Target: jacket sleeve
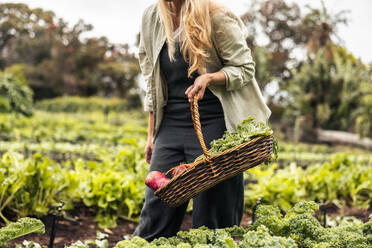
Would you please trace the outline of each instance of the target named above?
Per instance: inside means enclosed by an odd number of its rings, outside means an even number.
[[[140,37],[139,49],[138,53],[139,63],[144,79],[146,87],[145,88],[144,109],[144,111],[149,112],[153,112],[154,110],[152,95],[152,73],[153,67],[148,56],[147,56],[145,47],[144,42],[144,38],[142,32],[143,32],[143,28],[141,28]]]
[[[212,23],[213,31],[212,40],[223,65],[222,71],[223,71],[226,77],[226,89],[229,91],[239,89],[253,80],[255,73],[255,63],[252,58],[250,50],[246,42],[246,38],[248,34],[247,30],[241,19],[228,10],[220,10],[212,15]]]

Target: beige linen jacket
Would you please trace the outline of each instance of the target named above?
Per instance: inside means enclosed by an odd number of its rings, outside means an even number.
[[[206,63],[206,70],[208,74],[222,70],[225,74],[226,78],[226,85],[209,85],[208,87],[215,96],[220,100],[224,113],[226,127],[228,131],[233,131],[240,122],[250,116],[254,117],[259,121],[267,122],[271,114],[270,110],[265,103],[255,78],[255,64],[252,59],[251,52],[246,43],[247,30],[243,22],[228,9],[219,10],[212,14],[212,38],[213,48],[208,51],[209,57]],[[165,29],[159,17],[157,4],[153,4],[144,11],[141,28],[139,51],[139,62],[146,84],[146,91],[144,103],[144,111],[154,112],[153,142],[156,138],[163,115],[163,108],[167,102],[167,91],[166,84],[161,75],[159,60],[159,54],[166,40]]]

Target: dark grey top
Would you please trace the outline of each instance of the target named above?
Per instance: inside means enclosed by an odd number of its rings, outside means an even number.
[[[185,93],[188,87],[192,85],[194,81],[199,75],[197,72],[194,72],[191,78],[187,76],[189,65],[184,59],[179,47],[179,43],[176,42],[175,61],[171,62],[168,55],[168,50],[167,43],[165,43],[159,55],[160,68],[167,85],[168,96],[167,103],[164,109],[164,117],[167,118],[184,122],[185,126],[193,126],[191,119],[190,104]],[[199,110],[201,122],[207,124],[207,122],[222,118],[223,120],[224,116],[223,110],[219,100],[207,87],[203,99],[199,100]]]

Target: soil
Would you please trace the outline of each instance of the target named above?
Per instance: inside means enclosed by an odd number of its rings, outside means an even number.
[[[137,225],[137,223],[121,219],[118,219],[116,228],[101,230],[93,219],[94,215],[88,208],[79,208],[68,214],[73,217],[74,221],[61,218],[58,222],[56,232],[53,248],[62,248],[79,240],[83,241],[88,240],[95,240],[97,231],[109,234],[108,241],[109,239],[109,247],[114,247],[116,243],[124,239],[123,236],[132,234]],[[32,234],[24,236],[9,242],[9,248],[13,248],[18,244],[22,244],[23,240],[33,241],[39,243],[44,248],[48,247],[50,239],[51,228],[53,220],[53,215],[49,215],[41,219],[45,225],[46,229],[46,233],[42,235]],[[333,217],[338,215],[349,216],[354,216],[364,221],[364,222],[368,220],[368,216],[372,213],[372,207],[368,210],[363,210],[355,208],[349,208],[339,209],[332,205],[327,205],[327,215]],[[186,213],[181,229],[182,230],[189,230],[192,226],[192,218],[191,213]],[[246,227],[251,223],[251,214],[244,212],[241,224],[241,226]]]

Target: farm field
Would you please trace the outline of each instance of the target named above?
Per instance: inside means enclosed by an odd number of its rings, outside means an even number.
[[[301,1],[278,0],[222,1],[220,5],[211,0],[158,0],[157,6],[151,1],[70,1],[8,0],[0,4],[0,248],[273,248],[372,248],[372,66],[370,47],[372,32],[359,32],[370,29],[370,1],[305,0]],[[195,193],[200,187],[187,188],[186,183],[210,184],[261,161],[265,162],[244,172],[244,213],[240,225],[222,229],[192,228],[193,205],[191,200],[180,230],[174,237],[160,237],[151,242],[131,236],[138,224],[147,186],[177,202]],[[200,100],[200,117],[212,121],[222,110],[214,104],[220,100],[226,124],[238,124],[233,132],[228,132],[207,146],[193,164],[182,164],[163,173],[171,156],[153,157],[161,171],[149,172],[148,122],[154,117],[156,127],[160,118],[159,109],[166,106],[171,116],[195,96]],[[175,138],[170,129],[176,150],[185,140]],[[182,63],[173,64],[172,51],[180,58]],[[213,134],[214,127],[208,130],[203,121],[203,134]],[[269,122],[270,126],[255,122],[253,116]],[[195,149],[185,146],[184,156]],[[172,40],[172,32],[176,26],[180,27]],[[208,164],[208,153],[216,165]],[[214,201],[209,200],[210,210],[212,214]],[[172,63],[163,63],[168,54]],[[233,198],[238,191],[229,190]],[[233,205],[224,197],[221,201]]]
[[[109,111],[98,110],[67,112],[57,111],[55,106],[52,113],[46,109],[36,111],[32,117],[25,117],[15,114],[0,114],[0,168],[2,172],[0,178],[0,215],[2,223],[16,220],[21,217],[30,216],[40,218],[46,226],[46,234],[40,235],[32,234],[8,243],[13,247],[20,244],[26,239],[46,246],[49,242],[53,213],[60,216],[56,231],[55,247],[63,247],[78,241],[95,240],[98,231],[108,234],[106,238],[110,248],[132,233],[138,221],[138,216],[142,206],[148,165],[145,161],[143,152],[146,139],[146,115],[136,112],[124,112],[113,109]],[[254,231],[259,235],[265,235],[266,230],[251,229],[253,209],[259,200],[261,205],[270,204],[284,213],[288,213],[293,206],[302,201],[314,201],[326,210],[328,226],[342,222],[342,217],[353,216],[352,221],[367,222],[372,211],[372,156],[369,151],[338,146],[298,144],[279,141],[279,156],[277,160],[267,165],[261,165],[245,172],[245,213],[241,225],[246,228],[245,232]],[[185,231],[191,229],[191,211],[186,216],[181,229]],[[316,217],[322,222],[324,211],[316,211]],[[57,207],[63,204],[62,210],[58,212]]]

